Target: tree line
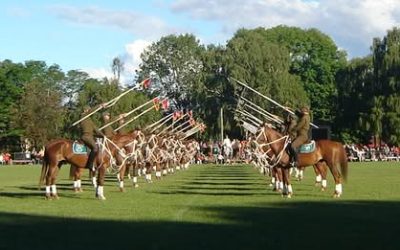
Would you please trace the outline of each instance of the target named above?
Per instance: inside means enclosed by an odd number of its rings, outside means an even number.
[[[95,106],[116,96],[126,88],[148,77],[152,79],[151,87],[143,92],[132,92],[110,109],[113,115],[126,112],[151,98],[161,95],[169,98],[172,109],[191,110],[208,125],[204,138],[217,138],[221,126],[231,136],[239,136],[243,133],[233,116],[238,94],[243,94],[238,86],[228,79],[234,78],[246,82],[252,87],[287,106],[295,108],[305,105],[311,106],[314,123],[331,126],[334,138],[346,142],[368,143],[372,136],[378,144],[381,140],[394,145],[400,145],[400,69],[400,30],[394,27],[382,38],[373,39],[370,54],[364,57],[347,60],[346,52],[339,49],[329,36],[316,29],[303,29],[295,27],[279,26],[273,28],[239,29],[225,45],[203,45],[193,34],[168,35],[151,44],[141,55],[142,63],[128,86],[120,86],[120,76],[124,68],[120,58],[114,58],[111,66],[114,78],[92,79],[87,73],[76,70],[65,72],[57,65],[48,65],[41,61],[27,61],[23,63],[15,63],[9,60],[0,61],[0,145],[19,145],[21,140],[30,139],[35,145],[40,146],[57,137],[78,137],[78,130],[70,125],[77,119],[84,105]],[[251,100],[274,113],[284,116],[283,112],[262,99],[251,95]],[[158,118],[160,112],[153,112],[131,126],[145,124]],[[221,108],[225,110],[222,125],[219,118]]]

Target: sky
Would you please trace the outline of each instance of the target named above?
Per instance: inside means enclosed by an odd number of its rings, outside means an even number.
[[[400,25],[400,0],[243,0],[151,0],[147,1],[131,0],[71,0],[67,1],[43,0],[1,0],[0,5],[0,60],[9,59],[15,62],[23,62],[27,60],[44,60],[48,65],[57,64],[65,71],[74,69],[86,71],[93,77],[111,76],[111,60],[117,56],[123,59],[127,78],[133,75],[140,62],[140,55],[144,48],[168,34],[192,33],[204,44],[225,44],[239,28],[273,27],[279,25],[297,26],[303,28],[317,28],[332,38],[339,47],[348,53],[349,58],[369,55],[373,37],[383,37],[389,29]]]

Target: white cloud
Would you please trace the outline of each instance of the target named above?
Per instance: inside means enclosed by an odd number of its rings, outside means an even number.
[[[126,53],[124,57],[125,66],[125,70],[131,72],[135,72],[135,70],[139,69],[139,66],[141,62],[140,54],[144,51],[144,49],[150,45],[151,43],[150,41],[144,40],[139,39],[134,41],[133,42],[126,45],[125,44],[125,49]]]
[[[104,68],[86,68],[81,70],[87,73],[88,73],[91,78],[100,79],[107,78],[111,78],[113,77],[113,73],[109,70]]]
[[[177,0],[171,3],[170,8],[173,12],[187,14],[190,18],[220,22],[222,26],[221,31],[232,34],[239,28],[243,27],[248,28],[252,28],[260,26],[267,27],[272,27],[281,24],[306,28],[315,27],[327,34],[333,37],[340,47],[344,48],[353,55],[364,55],[367,53],[373,37],[381,37],[385,34],[387,30],[400,25],[400,1],[396,0],[383,0],[379,1],[373,0],[317,0],[313,1],[307,0],[250,0],[246,1],[236,0],[221,0],[217,1],[209,0]]]
[[[66,5],[58,5],[50,7],[50,11],[58,17],[73,23],[88,25],[98,25],[118,28],[129,32],[140,37],[151,38],[156,38],[163,35],[179,32],[179,29],[170,26],[161,19],[157,17],[143,14],[143,13],[132,11],[124,11],[103,9],[95,6],[91,6],[82,8]]]

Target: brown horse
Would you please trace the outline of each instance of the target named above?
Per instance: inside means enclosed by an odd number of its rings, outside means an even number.
[[[44,155],[39,185],[45,182],[46,188],[46,198],[52,198],[50,197],[58,198],[56,186],[56,180],[59,169],[64,163],[69,163],[78,168],[85,168],[86,163],[88,158],[86,154],[74,154],[72,149],[73,141],[66,139],[59,139],[53,141],[46,145]],[[100,149],[96,160],[96,164],[98,167],[98,174],[96,192],[96,196],[100,199],[105,199],[103,190],[105,173],[106,168],[110,166],[112,157],[116,157],[121,153],[121,149],[136,138],[137,134],[133,133],[132,134],[122,135],[116,135],[110,143],[106,143],[104,147]]]
[[[335,185],[334,197],[340,197],[342,193],[342,176],[345,181],[347,179],[348,165],[345,149],[341,143],[329,140],[318,140],[316,143],[316,148],[314,152],[308,153],[298,153],[298,167],[303,167],[316,165],[317,168],[322,169],[327,166],[330,170],[334,178],[336,186]],[[284,136],[272,128],[272,126],[267,124],[262,128],[256,142],[262,145],[268,145],[271,149],[271,151],[275,157],[275,165],[282,168],[283,180],[286,194],[290,197],[293,192],[290,182],[289,170],[291,166],[289,156],[286,152],[287,141]],[[339,172],[338,166],[340,166],[340,170]]]

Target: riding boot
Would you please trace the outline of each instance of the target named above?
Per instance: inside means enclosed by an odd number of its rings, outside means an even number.
[[[94,167],[93,166],[94,160],[97,154],[97,150],[96,148],[92,150],[91,151],[89,154],[88,159],[86,164],[86,168],[90,169],[90,170],[94,171]]]
[[[296,167],[297,165],[297,153],[295,149],[293,148],[291,144],[290,144],[288,148],[289,148],[290,162],[293,167]]]

